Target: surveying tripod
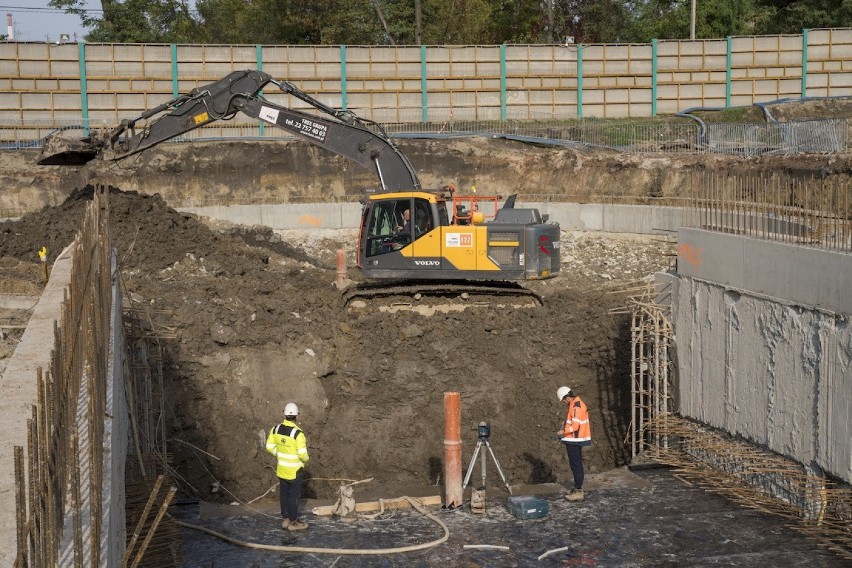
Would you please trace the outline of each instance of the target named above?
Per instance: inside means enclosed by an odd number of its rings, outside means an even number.
[[[478,426],[478,439],[465,476],[462,487],[463,492],[469,483],[474,466],[477,458],[483,445],[486,447],[492,458],[499,474],[510,495],[512,495],[512,490],[502,469],[493,451],[489,441],[490,435],[490,426],[485,422],[480,422]],[[481,475],[482,483],[481,485],[484,489],[486,478],[486,455],[483,451],[481,457]]]

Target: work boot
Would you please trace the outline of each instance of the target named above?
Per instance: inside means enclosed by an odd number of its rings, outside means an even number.
[[[297,520],[290,522],[287,528],[288,531],[295,531],[304,530],[308,528],[307,523],[301,522]]]
[[[582,501],[584,498],[584,492],[580,489],[573,488],[565,495],[565,499],[569,501]]]
[[[290,520],[286,518],[282,520],[282,529],[288,529],[289,523],[290,525]]]

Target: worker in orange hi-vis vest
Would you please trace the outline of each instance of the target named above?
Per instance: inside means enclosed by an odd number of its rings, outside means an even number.
[[[582,489],[584,478],[584,473],[582,455],[582,447],[591,445],[591,434],[588,409],[585,403],[568,386],[562,386],[557,391],[557,398],[568,406],[567,416],[562,429],[556,433],[559,438],[566,447],[568,458],[574,481],[574,487],[566,495],[566,499],[570,501],[579,501],[585,499]]]

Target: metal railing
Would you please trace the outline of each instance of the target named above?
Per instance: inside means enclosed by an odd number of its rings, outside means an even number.
[[[708,153],[749,156],[773,154],[822,153],[840,153],[846,150],[849,140],[847,119],[838,119],[834,118],[781,123],[777,122],[750,124],[711,123],[706,125],[701,145]]]
[[[710,123],[703,127],[697,122],[676,118],[661,120],[576,119],[551,116],[531,119],[485,120],[456,120],[450,108],[446,113],[434,113],[446,119],[422,122],[412,113],[411,119],[381,124],[391,138],[422,138],[495,137],[562,146],[603,148],[619,152],[641,154],[718,154],[748,156],[772,154],[822,153],[838,153],[846,151],[850,142],[848,118],[837,118],[779,123]],[[45,137],[58,131],[71,138],[82,138],[90,129],[114,126],[100,121],[87,123],[58,121],[0,121],[0,149],[15,149],[40,148]],[[295,139],[289,132],[253,121],[236,120],[215,123],[174,138],[171,142],[208,141],[231,139]]]

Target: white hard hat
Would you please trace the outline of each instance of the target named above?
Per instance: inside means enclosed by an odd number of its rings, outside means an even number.
[[[298,406],[294,403],[291,402],[286,405],[284,409],[284,416],[298,416],[299,412]]]
[[[571,392],[571,391],[570,387],[566,386],[562,386],[558,388],[557,393],[557,397],[559,401],[563,400],[563,398]]]

